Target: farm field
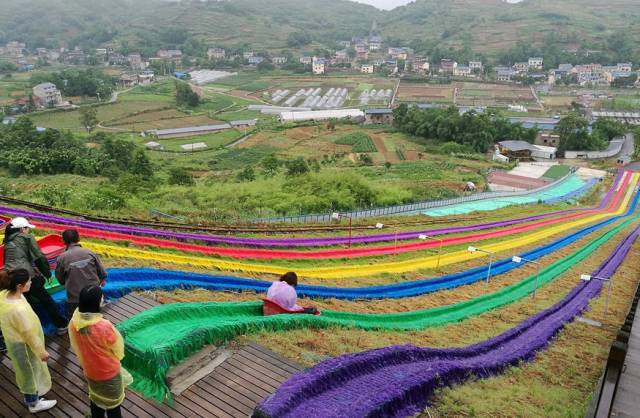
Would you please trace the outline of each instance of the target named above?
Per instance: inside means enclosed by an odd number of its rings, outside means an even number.
[[[27,95],[29,91],[29,73],[16,73],[11,75],[11,77],[4,77],[0,78],[0,105],[10,105],[16,100],[21,98]]]
[[[532,106],[537,104],[535,99],[529,87],[525,87],[513,85],[467,82],[456,84],[456,104],[460,105],[475,106],[500,107],[505,107],[509,105],[515,105]]]
[[[401,102],[424,102],[447,103],[453,103],[455,84],[447,85],[432,85],[421,83],[411,83],[402,81],[397,94],[397,100]]]

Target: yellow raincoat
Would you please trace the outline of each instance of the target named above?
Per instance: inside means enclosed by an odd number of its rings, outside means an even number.
[[[9,292],[5,290],[0,292],[0,325],[7,349],[8,355],[12,362],[15,372],[17,384],[21,393],[42,396],[51,390],[51,379],[47,365],[40,359],[46,352],[43,331],[39,319],[23,295],[19,300],[11,300],[7,299]]]
[[[71,345],[81,364],[88,383],[90,401],[99,407],[106,410],[113,409],[122,404],[125,396],[125,389],[133,380],[130,374],[120,365],[120,361],[124,356],[124,342],[122,337],[109,321],[105,319],[98,313],[81,313],[76,308],[69,325],[69,334]]]

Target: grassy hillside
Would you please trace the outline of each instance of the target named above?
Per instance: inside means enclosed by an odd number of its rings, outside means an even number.
[[[562,0],[527,0],[518,4],[508,4],[500,0],[419,0],[389,12],[382,12],[372,7],[344,0],[333,0],[321,3],[311,0],[250,0],[169,2],[161,0],[9,0],[0,10],[0,42],[16,38],[27,41],[30,47],[66,45],[94,46],[110,44],[128,51],[141,50],[149,55],[162,47],[179,46],[186,50],[201,51],[204,46],[217,45],[278,50],[286,47],[289,34],[303,31],[311,36],[312,42],[298,48],[311,50],[317,46],[333,47],[336,40],[347,39],[355,35],[366,35],[374,21],[387,39],[409,41],[424,50],[468,47],[476,52],[494,56],[521,41],[542,45],[550,43],[598,49],[615,50],[618,46],[611,40],[614,34],[628,34],[631,46],[640,39],[640,11],[635,0]]]

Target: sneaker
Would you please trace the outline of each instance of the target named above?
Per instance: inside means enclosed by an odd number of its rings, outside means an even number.
[[[65,335],[68,331],[68,327],[61,327],[63,328],[58,328],[56,331],[56,335],[60,336]]]
[[[28,409],[32,413],[36,413],[48,410],[56,406],[57,402],[56,400],[45,400],[44,398],[40,398],[42,399],[39,399],[36,405],[32,407],[30,405]]]

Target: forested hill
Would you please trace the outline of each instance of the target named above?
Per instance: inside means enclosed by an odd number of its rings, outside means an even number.
[[[344,0],[263,0],[191,1],[171,2],[160,0],[5,0],[0,12],[0,42],[16,39],[26,41],[30,48],[59,46],[61,42],[69,46],[95,47],[105,45],[151,53],[162,47],[198,48],[204,45],[219,45],[229,47],[247,46],[255,50],[293,47],[304,50],[321,46],[331,49],[337,40],[368,35],[374,20],[382,35],[393,43],[408,42],[418,50],[430,52],[436,47],[442,50],[466,48],[489,56],[496,56],[522,42],[540,47],[577,48],[618,51],[628,49],[637,54],[640,37],[640,8],[635,0],[526,0],[518,4],[508,4],[501,0],[419,0],[389,12],[380,11],[372,7]]]

